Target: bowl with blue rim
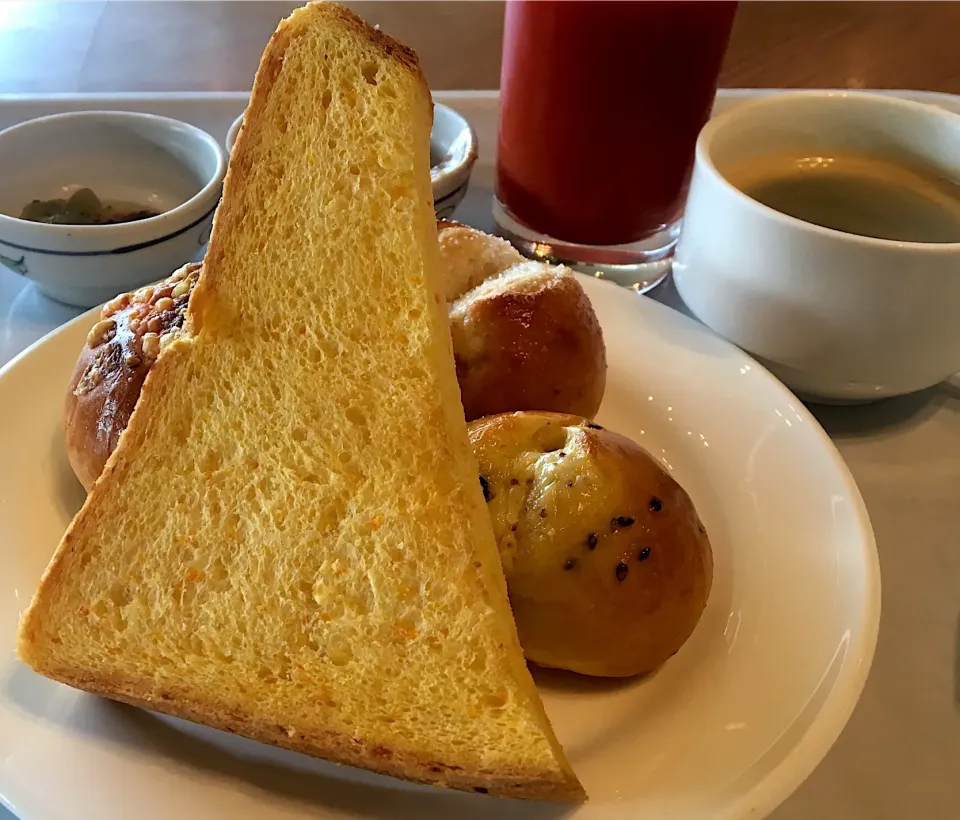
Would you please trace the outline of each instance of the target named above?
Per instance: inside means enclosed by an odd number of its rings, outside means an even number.
[[[449,219],[466,194],[472,171],[478,155],[477,137],[475,131],[463,115],[448,106],[434,102],[434,113],[430,144],[431,180],[435,211],[438,219]],[[233,121],[225,141],[227,153],[231,151],[243,123],[243,113]]]
[[[31,280],[45,296],[78,307],[92,307],[118,294],[162,278],[185,263],[203,258],[227,166],[225,151],[211,135],[185,122],[152,114],[118,111],[81,111],[39,117],[0,131],[0,169],[5,183],[0,190],[0,266]]]

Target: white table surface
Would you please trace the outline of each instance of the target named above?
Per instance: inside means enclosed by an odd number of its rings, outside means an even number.
[[[864,497],[877,537],[883,584],[882,620],[876,658],[859,705],[834,748],[810,778],[772,816],[773,820],[951,820],[960,819],[960,379],[917,394],[861,407],[811,407],[845,458]],[[81,312],[46,300],[25,280],[0,266],[0,366],[50,330]],[[462,111],[478,130],[481,155],[468,193],[455,218],[491,230],[492,158],[497,110],[496,96],[484,92],[435,95]],[[684,310],[669,282],[654,292],[654,298]],[[0,820],[15,820],[1,807]],[[624,298],[643,298],[624,290]],[[241,110],[241,97],[230,95]]]

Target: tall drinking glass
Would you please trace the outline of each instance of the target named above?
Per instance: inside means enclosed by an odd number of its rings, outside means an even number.
[[[737,2],[648,2],[644,0],[507,0],[500,93],[501,103],[494,216],[498,231],[531,256],[547,258],[601,274],[645,292],[668,273],[691,172],[696,139],[711,110]]]

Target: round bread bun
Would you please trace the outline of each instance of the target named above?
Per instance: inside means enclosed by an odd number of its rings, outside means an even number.
[[[606,356],[601,327],[587,296],[569,268],[525,260],[466,292],[450,305],[449,312],[457,374],[466,421],[504,412],[526,410],[563,412],[588,417],[595,415],[603,398],[606,376]]]
[[[465,415],[468,422],[487,415],[520,410],[538,410],[571,413],[591,417],[598,411],[604,393],[606,373],[605,347],[600,326],[589,299],[569,268],[527,260],[511,245],[502,239],[452,221],[440,221],[438,231],[443,289],[448,301],[454,353]]]
[[[593,676],[626,677],[651,672],[677,652],[693,632],[706,605],[712,583],[713,561],[709,540],[688,493],[644,449],[629,439],[577,416],[536,412],[482,418],[469,426],[471,441],[480,466],[481,480],[495,530],[521,645],[530,662]]]
[[[74,369],[64,407],[64,428],[68,457],[75,474],[88,491],[93,486],[128,423],[149,370],[164,346],[181,332],[190,294],[199,277],[201,264],[191,263],[181,268],[161,283],[119,296],[102,307],[99,320],[90,331]]]

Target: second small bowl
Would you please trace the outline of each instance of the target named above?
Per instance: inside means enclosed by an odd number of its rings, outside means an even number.
[[[477,158],[478,150],[476,133],[465,117],[455,110],[440,103],[434,103],[434,117],[431,135],[431,179],[434,201],[434,208],[438,219],[449,219],[466,194],[472,170]],[[230,153],[243,123],[244,114],[240,114],[232,123],[225,141],[226,151]]]

